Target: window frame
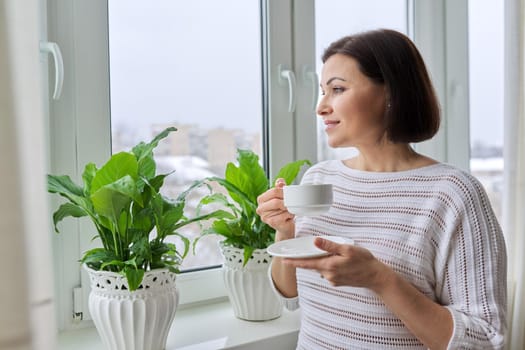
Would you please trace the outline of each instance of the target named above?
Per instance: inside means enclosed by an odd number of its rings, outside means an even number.
[[[69,174],[74,181],[80,181],[84,165],[91,161],[100,164],[111,155],[110,90],[109,83],[108,10],[106,0],[47,0],[49,38],[60,45],[65,64],[63,95],[60,101],[49,101],[49,134],[50,172]],[[265,129],[263,133],[266,166],[272,175],[283,165],[296,157],[296,149],[288,136],[293,133],[294,114],[286,111],[288,103],[287,86],[279,83],[276,67],[280,64],[293,68],[291,40],[292,31],[291,22],[293,7],[292,0],[260,0],[262,29],[268,31],[268,39],[264,37],[262,51],[267,69],[263,69],[263,103],[267,101],[263,114]],[[58,328],[62,330],[73,329],[86,326],[88,305],[89,285],[88,276],[78,263],[81,254],[90,243],[89,234],[91,228],[89,220],[65,220],[60,226],[62,234],[53,236],[55,283]],[[180,304],[184,307],[200,302],[227,298],[220,269],[216,268],[179,274],[178,279],[181,296]],[[73,300],[74,288],[81,288],[82,320],[73,316],[77,311],[72,306],[80,303]],[[52,198],[50,208],[56,208],[59,202],[58,198]],[[314,1],[308,0],[312,7]]]
[[[84,164],[88,162],[102,163],[111,154],[110,102],[109,93],[108,13],[106,0],[47,0],[48,24],[48,39],[60,44],[65,64],[64,85],[62,99],[49,102],[49,144],[50,172],[69,174],[75,180],[80,180]],[[314,12],[315,0],[260,0],[262,30],[268,33],[263,39],[263,115],[264,120],[263,143],[265,166],[272,178],[281,166],[295,159],[307,159],[317,162],[316,134],[316,121],[312,98],[317,84],[314,76],[304,74],[309,67],[315,67],[314,51]],[[414,20],[408,26],[429,67],[437,92],[442,102],[443,118],[442,130],[435,140],[416,146],[419,150],[437,159],[468,169],[469,150],[468,131],[468,61],[466,40],[467,32],[467,0],[451,0],[421,1],[407,0]],[[85,322],[81,322],[73,317],[73,289],[90,285],[87,276],[77,263],[83,248],[89,245],[90,223],[86,220],[65,220],[60,226],[62,234],[53,236],[55,287],[58,329],[64,330],[87,326]],[[182,306],[226,297],[219,268],[182,274],[178,276]],[[279,65],[293,70],[296,75],[296,111],[287,111],[289,95],[288,86],[279,79]],[[88,310],[87,304],[89,288],[82,288],[83,310]],[[50,208],[56,208],[59,200],[52,197]]]
[[[69,174],[74,181],[80,181],[84,165],[88,162],[102,163],[107,158],[110,149],[109,106],[109,82],[105,78],[109,69],[107,55],[107,7],[105,1],[65,0],[47,0],[48,20],[48,39],[59,44],[65,64],[63,90],[61,98],[57,101],[50,100],[49,105],[49,164],[50,173]],[[61,234],[53,236],[55,283],[55,294],[57,302],[57,323],[59,329],[69,329],[83,326],[79,318],[74,317],[73,289],[82,286],[89,286],[89,280],[78,263],[82,251],[79,247],[88,244],[89,237],[80,233],[86,232],[90,229],[88,220],[67,220],[60,224]],[[82,310],[87,310],[87,291],[84,287]],[[50,210],[56,208],[59,202],[59,198],[51,198]]]
[[[468,171],[470,167],[469,91],[468,66],[468,0],[450,0],[420,1],[410,0],[409,10],[413,12],[412,23],[408,27],[413,29],[413,39],[421,53],[428,69],[441,105],[442,117],[440,131],[433,139],[416,145],[415,149],[442,162],[446,162]]]

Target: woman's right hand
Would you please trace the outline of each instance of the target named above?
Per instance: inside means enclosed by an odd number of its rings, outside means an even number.
[[[294,215],[288,212],[288,211],[284,205],[283,196],[283,188],[286,184],[284,179],[280,178],[276,180],[275,186],[262,194],[257,198],[258,206],[256,212],[261,218],[261,220],[276,230],[276,241],[294,238],[295,226],[294,219]]]

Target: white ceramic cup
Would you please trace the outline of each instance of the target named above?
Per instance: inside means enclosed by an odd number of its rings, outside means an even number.
[[[323,214],[329,210],[333,201],[333,188],[331,184],[305,184],[303,185],[292,185],[283,187],[284,204],[289,212],[296,215],[307,216],[314,216]]]

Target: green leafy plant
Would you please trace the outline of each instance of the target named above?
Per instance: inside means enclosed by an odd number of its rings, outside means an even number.
[[[149,143],[140,142],[129,152],[115,153],[99,170],[93,162],[86,165],[82,175],[83,185],[76,185],[68,175],[47,175],[48,192],[58,194],[67,199],[66,203],[61,204],[53,215],[55,230],[59,232],[57,224],[67,217],[89,217],[94,225],[97,233],[93,239],[100,239],[102,247],[86,251],[80,262],[95,270],[103,270],[124,273],[131,291],[139,289],[145,271],[158,268],[167,268],[174,272],[178,272],[178,267],[188,252],[190,244],[189,239],[177,231],[182,227],[191,223],[225,215],[221,210],[190,218],[184,217],[185,197],[196,186],[191,186],[174,200],[161,195],[160,190],[168,174],[156,174],[156,163],[153,157],[153,150],[163,138],[176,129],[172,127],[164,130]],[[183,242],[184,250],[179,252],[175,244],[164,241],[169,236],[176,236]]]
[[[230,162],[227,165],[224,178],[216,177],[205,178],[202,182],[216,182],[226,190],[229,196],[216,192],[202,198],[198,206],[198,213],[205,206],[217,204],[226,209],[220,212],[217,218],[213,220],[211,226],[201,232],[201,237],[211,234],[224,236],[223,244],[244,249],[244,263],[245,265],[255,249],[264,249],[274,242],[275,230],[261,220],[260,216],[256,212],[258,196],[271,188],[277,178],[283,178],[288,185],[294,181],[303,165],[312,164],[307,160],[301,160],[290,163],[281,168],[274,180],[270,182],[255,153],[249,150],[243,150],[237,149],[237,156],[238,166]]]

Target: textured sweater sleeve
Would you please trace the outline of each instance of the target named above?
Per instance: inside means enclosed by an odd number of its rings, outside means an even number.
[[[298,297],[288,298],[282,295],[277,289],[273,281],[272,274],[271,276],[272,267],[273,266],[271,266],[273,262],[271,262],[268,271],[268,276],[270,283],[271,288],[280,300],[284,307],[288,310],[293,311],[299,308],[299,299]]]
[[[448,234],[444,234],[441,238],[435,265],[436,282],[441,304],[446,306],[452,315],[454,326],[453,334],[447,349],[503,349],[506,330],[506,310],[507,304],[506,285],[506,257],[505,244],[501,230],[486,194],[478,181],[469,175],[454,177],[452,188],[450,192],[455,208],[444,215],[448,229]]]

